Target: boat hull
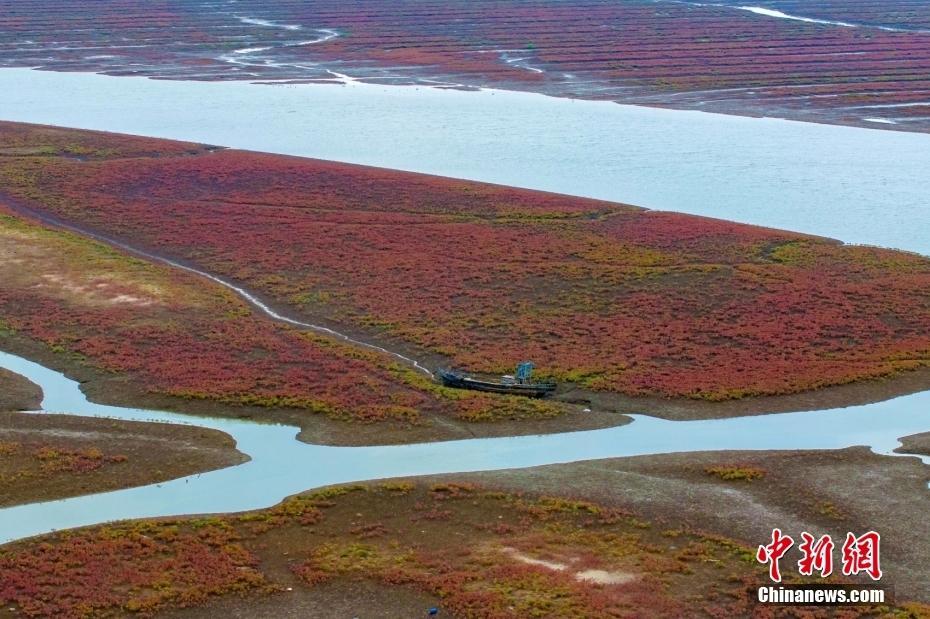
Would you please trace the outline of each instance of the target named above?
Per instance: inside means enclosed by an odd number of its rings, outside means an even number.
[[[449,387],[504,394],[538,398],[547,396],[554,392],[557,386],[553,383],[507,384],[480,380],[449,371],[441,370],[437,373],[442,383]]]

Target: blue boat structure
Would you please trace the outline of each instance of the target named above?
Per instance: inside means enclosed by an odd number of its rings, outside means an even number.
[[[534,365],[531,361],[520,363],[517,367],[514,375],[503,375],[500,381],[495,381],[479,379],[457,371],[445,369],[438,369],[437,376],[445,386],[456,388],[473,390],[538,398],[548,396],[556,390],[557,384],[553,382],[532,382],[531,376]]]

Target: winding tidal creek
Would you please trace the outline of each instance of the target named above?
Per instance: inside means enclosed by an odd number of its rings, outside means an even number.
[[[188,424],[224,431],[235,439],[238,449],[252,459],[240,465],[152,485],[49,502],[0,509],[0,544],[52,531],[124,519],[242,511],[272,506],[289,495],[325,485],[406,476],[508,469],[613,457],[714,450],[836,449],[865,444],[878,454],[892,455],[900,437],[925,431],[930,423],[930,391],[872,404],[831,410],[695,421],[668,421],[644,415],[634,415],[632,424],[606,429],[545,435],[462,440],[393,446],[337,447],[307,444],[297,441],[297,427],[102,405],[88,401],[76,383],[61,374],[20,357],[0,352],[0,366],[26,377],[44,389],[43,411],[34,414],[71,414],[127,420]],[[920,457],[928,465],[929,457]]]

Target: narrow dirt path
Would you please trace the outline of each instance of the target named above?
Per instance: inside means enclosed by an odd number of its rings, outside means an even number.
[[[119,249],[141,258],[186,271],[211,281],[233,291],[245,301],[270,319],[304,329],[312,330],[332,336],[347,342],[389,355],[432,377],[432,371],[413,358],[373,343],[361,340],[326,326],[302,321],[282,313],[274,309],[254,293],[223,278],[197,268],[188,263],[145,250],[38,210],[18,199],[0,192],[0,202],[19,215],[32,219],[49,226],[69,231]]]

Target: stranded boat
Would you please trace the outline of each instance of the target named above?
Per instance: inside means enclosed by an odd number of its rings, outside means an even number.
[[[556,382],[530,382],[530,376],[534,367],[531,361],[518,364],[515,374],[502,376],[499,382],[477,379],[461,373],[450,370],[441,369],[437,372],[440,379],[443,384],[450,387],[497,393],[521,395],[529,397],[545,397],[556,390]]]

